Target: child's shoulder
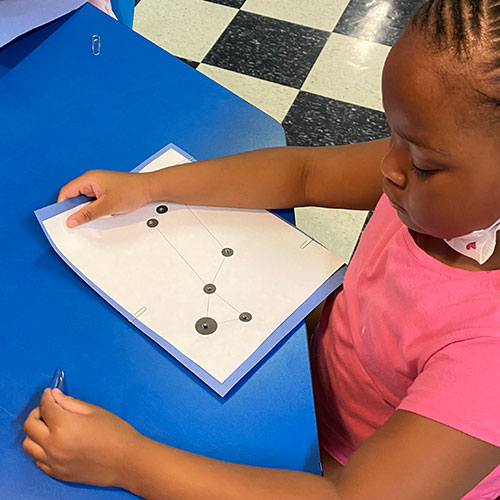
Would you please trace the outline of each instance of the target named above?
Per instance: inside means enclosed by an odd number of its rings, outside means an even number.
[[[441,259],[418,243],[416,236],[399,218],[396,211],[391,205],[387,197],[383,195],[380,199],[372,216],[362,235],[359,246],[351,262],[352,271],[359,272],[374,271],[378,269],[385,280],[392,275],[401,277],[410,285],[420,282],[428,285],[434,283],[445,288],[451,286],[455,287],[457,294],[478,296],[482,290],[496,297],[500,292],[500,270],[482,271],[448,264],[446,259]],[[444,246],[453,252],[444,242]]]
[[[401,325],[405,324],[413,331],[437,331],[445,332],[469,331],[468,335],[476,331],[489,329],[492,335],[500,337],[500,271],[475,272],[451,267],[435,259],[418,246],[407,227],[402,223],[384,195],[383,195],[362,237],[358,248],[349,266],[343,286],[350,300],[356,300],[359,310],[376,316],[390,314]]]

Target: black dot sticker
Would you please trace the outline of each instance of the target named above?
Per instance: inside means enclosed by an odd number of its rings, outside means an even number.
[[[245,322],[249,322],[252,320],[252,316],[250,313],[246,312],[242,312],[239,316],[240,321]]]
[[[213,318],[207,317],[203,317],[198,320],[195,324],[195,328],[198,333],[202,335],[209,335],[214,333],[217,329],[217,322]]]
[[[167,212],[168,210],[168,206],[164,205],[160,205],[156,208],[156,212],[159,214],[163,214]]]
[[[146,224],[148,225],[147,226],[151,228],[156,228],[154,227],[158,226],[159,222],[157,219],[153,218],[149,219]]]

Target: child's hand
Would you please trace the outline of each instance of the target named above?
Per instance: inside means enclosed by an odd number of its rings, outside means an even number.
[[[37,466],[47,474],[58,479],[104,486],[121,486],[126,479],[128,464],[134,460],[134,448],[140,444],[142,437],[132,426],[113,414],[99,407],[67,396],[57,389],[46,389],[41,399],[40,406],[34,409],[25,421],[23,428],[27,436],[23,443],[23,449],[34,458]]]
[[[89,171],[70,182],[59,191],[58,202],[83,194],[89,197],[95,197],[96,200],[85,206],[80,210],[69,217],[66,223],[71,228],[103,216],[127,213],[143,206],[149,202],[149,193],[148,182],[151,177],[147,174],[130,173],[101,170]]]

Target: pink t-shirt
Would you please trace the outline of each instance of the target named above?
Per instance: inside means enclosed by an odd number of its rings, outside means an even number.
[[[314,344],[313,366],[320,444],[341,463],[345,463],[354,450],[398,409],[404,409],[445,424],[484,441],[500,446],[500,271],[474,272],[453,268],[433,258],[418,247],[408,229],[399,219],[386,196],[382,196],[373,215],[362,236],[359,246],[346,274],[343,290],[328,300]],[[492,500],[500,496],[500,466],[463,498],[469,500]]]
[[[88,4],[89,3],[93,5],[109,15],[116,19],[116,17],[112,9],[111,2],[111,0],[89,0]]]

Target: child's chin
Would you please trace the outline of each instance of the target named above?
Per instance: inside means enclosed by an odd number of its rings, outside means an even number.
[[[414,232],[423,234],[427,234],[427,232],[413,222],[406,211],[398,211],[398,216],[401,221],[404,225],[408,227],[408,229]]]
[[[402,223],[406,225],[409,229],[416,230],[415,225],[412,223],[411,219],[406,211],[402,209],[395,209],[397,210],[397,214]]]

